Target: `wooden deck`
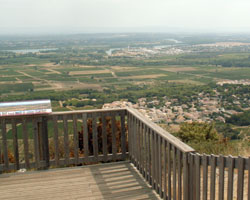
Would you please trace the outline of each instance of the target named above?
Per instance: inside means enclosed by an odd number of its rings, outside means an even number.
[[[58,199],[62,200],[69,199],[71,200],[76,199],[89,199],[87,200],[97,199],[159,199],[158,195],[150,187],[139,174],[135,168],[128,162],[118,162],[114,163],[102,164],[71,168],[53,169],[45,171],[37,171],[21,173],[5,174],[0,175],[0,199],[23,199],[27,200],[34,199],[54,199],[52,200]]]

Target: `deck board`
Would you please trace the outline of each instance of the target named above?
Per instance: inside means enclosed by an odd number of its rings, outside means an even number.
[[[27,200],[32,199],[58,199],[62,200],[71,199],[87,199],[91,200],[108,199],[159,199],[159,197],[144,180],[133,166],[128,162],[117,162],[115,163],[92,165],[80,167],[55,169],[44,171],[38,171],[21,173],[5,174],[0,175],[0,193],[1,199],[23,199]]]

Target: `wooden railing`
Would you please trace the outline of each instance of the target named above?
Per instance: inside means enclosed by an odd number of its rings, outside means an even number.
[[[128,126],[129,156],[131,160],[143,176],[162,198],[167,199],[202,200],[226,199],[230,200],[235,199],[241,200],[246,199],[250,200],[250,158],[235,157],[227,156],[203,155],[196,153],[193,149],[170,134],[146,118],[136,110],[127,108]]]
[[[250,159],[246,158],[226,156],[200,155],[193,149],[146,118],[136,110],[129,108],[125,109],[99,110],[64,112],[58,112],[45,116],[8,117],[0,118],[0,172],[9,172],[23,168],[30,169],[46,169],[50,167],[60,167],[123,160],[129,158],[145,179],[160,196],[165,199],[192,200],[221,199],[246,199],[250,200]]]
[[[99,110],[85,111],[63,112],[56,112],[50,115],[44,116],[26,116],[11,118],[1,118],[1,126],[0,143],[0,165],[0,172],[5,171],[18,170],[23,168],[30,169],[45,169],[51,167],[59,167],[109,161],[124,160],[127,156],[126,143],[127,134],[125,120],[126,115],[126,110],[122,109],[117,109],[113,110]]]

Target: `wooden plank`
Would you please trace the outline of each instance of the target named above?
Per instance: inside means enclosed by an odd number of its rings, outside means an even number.
[[[55,154],[55,158],[56,166],[59,166],[59,148],[58,133],[58,118],[55,114],[53,117],[53,121],[54,135],[53,134],[54,142]]]
[[[172,135],[160,127],[159,126],[143,116],[140,112],[135,109],[131,108],[127,108],[127,111],[135,116],[143,123],[148,125],[147,126],[156,132],[161,135],[161,137],[165,139],[175,146],[179,148],[182,152],[194,152],[195,150],[186,144],[182,142],[177,138]]]
[[[0,120],[0,127],[1,125],[0,130],[0,139],[1,137],[0,142],[0,175],[2,171],[1,166],[2,162],[3,164],[2,157],[2,146],[3,148],[2,139],[2,121],[0,118],[1,122]]]
[[[171,185],[172,187],[171,180],[171,145],[169,141],[167,144],[167,162],[168,168],[167,166],[168,170],[168,199],[172,199],[171,190]]]
[[[106,121],[106,117],[105,113],[102,113],[102,142],[103,146],[102,144],[103,150],[104,160],[106,163],[107,159],[107,154],[108,156],[107,149],[107,131],[106,127],[107,127]]]
[[[142,124],[141,129],[141,141],[142,147],[141,149],[142,153],[142,157],[141,155],[142,159],[142,174],[145,179],[146,177],[145,178],[146,173],[146,156],[145,158],[146,154],[146,151],[145,146],[146,148],[145,141],[145,124]]]
[[[195,181],[194,176],[195,175],[194,172],[195,168],[194,170],[194,164],[193,155],[191,154],[188,155],[189,167],[189,199],[194,199],[194,194],[195,194],[194,190],[195,186],[195,182],[193,181]]]
[[[36,119],[33,119],[32,122],[33,128],[34,144],[34,153],[36,168],[39,169],[40,165],[39,147],[38,131],[38,123]]]
[[[131,146],[132,154],[131,152],[132,157],[132,161],[134,164],[135,165],[136,165],[135,156],[135,150],[136,146],[135,143],[136,145],[135,140],[135,134],[136,126],[135,128],[136,124],[135,126],[135,120],[134,116],[131,115],[131,135],[132,133],[131,138],[131,142],[132,140]]]
[[[135,143],[133,143],[134,141],[133,136],[134,126],[133,117],[129,112],[128,114],[128,118],[129,122],[128,120],[129,126],[130,128],[128,133],[129,135],[130,140],[129,143],[129,153],[131,162],[133,163],[134,161],[133,145]]]
[[[9,163],[8,152],[7,137],[6,127],[6,123],[5,119],[2,119],[1,121],[2,137],[3,152],[4,156],[4,162],[5,170],[9,170]]]
[[[136,126],[135,133],[135,148],[136,166],[139,171],[139,165],[140,167],[139,160],[139,138],[138,140],[139,134],[138,135],[139,131],[139,120],[137,119],[135,119]]]
[[[162,142],[161,137],[162,136],[158,135],[158,161],[159,165],[158,163],[159,167],[158,165],[159,177],[159,194],[162,198],[163,194],[162,189]]]
[[[23,140],[24,147],[24,151],[25,165],[26,169],[30,169],[29,154],[29,147],[28,138],[27,125],[26,118],[23,118],[22,123]]]
[[[225,163],[224,164],[225,160],[224,156],[220,155],[219,158],[219,191],[218,193],[219,197],[218,195],[219,200],[224,200],[224,177],[225,167],[224,169]]]
[[[176,147],[172,146],[173,160],[173,199],[176,199],[176,195],[177,197],[176,192]]]
[[[148,154],[149,150],[148,139],[148,128],[145,124],[144,129],[144,136],[145,152],[145,177],[146,181],[149,181],[149,159]]]
[[[67,165],[68,167],[69,163],[69,155],[70,151],[69,148],[69,144],[68,129],[68,124],[67,115],[63,115],[63,120],[64,136],[64,149],[65,165]]]
[[[87,114],[85,113],[83,114],[82,115],[82,120],[83,128],[83,132],[84,148],[84,152],[85,164],[89,163],[88,162],[89,152],[88,135],[88,131],[87,118]]]
[[[195,192],[195,198],[196,200],[200,200],[200,179],[201,181],[200,172],[200,154],[196,154],[195,157],[195,170],[196,168],[195,174],[196,172],[195,179],[195,184],[196,182],[195,186],[196,186],[195,190],[196,194]]]
[[[152,183],[153,189],[156,189],[156,182],[155,178],[156,180],[155,175],[156,177],[155,168],[155,135],[154,131],[150,132],[152,133],[152,146],[151,144],[152,148]]]
[[[142,175],[142,145],[141,132],[141,128],[142,126],[141,121],[138,120],[138,133],[137,131],[138,139],[138,151],[139,155],[138,153],[139,158],[138,156],[139,164],[139,170]]]
[[[121,108],[117,108],[113,109],[114,108],[110,109],[99,109],[87,110],[83,110],[67,111],[53,112],[51,115],[51,116],[56,115],[58,115],[58,119],[61,120],[60,116],[67,115],[78,114],[76,115],[82,116],[84,114],[93,113],[97,113],[95,114],[101,115],[101,113],[113,112],[117,112],[126,110],[128,109]]]
[[[112,131],[112,149],[113,159],[115,162],[116,158],[117,151],[116,138],[116,134],[117,130],[116,129],[116,125],[115,112],[113,112],[111,113],[111,117],[112,125],[111,123]]]
[[[130,156],[131,153],[131,126],[130,119],[130,115],[128,112],[127,117],[127,131],[128,145],[128,150]],[[130,159],[131,161],[131,158]]]
[[[159,146],[158,139],[158,135],[159,134],[155,133],[155,145],[154,143],[155,147],[155,156],[154,154],[155,162],[155,173],[156,187],[155,189],[158,194],[159,194],[159,169],[158,171],[159,167],[158,157],[159,159],[158,155],[159,151],[158,153],[158,144]]]
[[[211,155],[211,165],[210,180],[210,198],[211,200],[215,200],[215,193],[216,177],[216,159],[215,155]]]
[[[163,160],[164,176],[164,181],[163,179],[164,183],[163,198],[165,200],[167,200],[167,177],[166,179],[167,175],[167,157],[166,148],[167,146],[166,141],[167,140],[163,139]]]
[[[187,153],[183,153],[183,196],[184,198],[182,199],[187,200],[189,200],[189,177],[188,162],[188,155]]]
[[[228,192],[227,194],[228,200],[233,200],[233,185],[234,181],[233,183],[234,178],[233,180],[234,174],[234,158],[231,156],[229,156],[226,161],[228,162],[228,167],[229,165],[228,170]]]
[[[48,118],[45,116],[43,117],[42,118],[42,134],[43,138],[44,152],[45,160],[46,164],[45,169],[49,168],[50,162],[49,146],[48,133],[48,120],[47,122]]]
[[[238,168],[237,166],[238,172],[237,188],[237,200],[243,200],[244,194],[243,196],[244,188],[244,158],[240,157],[237,158],[238,164]]]
[[[203,200],[207,200],[207,194],[208,186],[207,188],[208,180],[208,163],[207,156],[205,155],[203,155],[202,158],[203,174]]]
[[[151,170],[152,163],[151,160],[152,162],[151,155],[151,142],[150,138],[151,138],[150,134],[150,130],[147,126],[147,133],[146,131],[147,135],[148,143],[147,142],[148,149],[147,147],[148,162],[148,181],[151,185],[152,184],[151,179],[151,173],[152,175]]]
[[[93,149],[95,160],[98,161],[98,151],[99,153],[98,146],[98,137],[97,130],[97,126],[96,122],[97,124],[96,118],[97,118],[95,113],[93,113],[92,118],[92,131],[93,137],[92,135],[93,139]]]
[[[248,173],[248,200],[250,200],[250,156],[247,160],[248,165],[246,169],[247,169]]]
[[[75,165],[78,165],[79,163],[79,140],[77,126],[77,115],[75,114],[73,114],[73,126],[74,142],[74,151]]]
[[[120,116],[121,122],[121,147],[123,158],[124,161],[126,157],[126,136],[125,121],[125,111],[121,111],[120,114],[121,112]]]
[[[177,148],[177,153],[178,167],[177,165],[178,169],[178,200],[181,200],[182,198],[182,154],[180,150],[178,149]]]
[[[15,169],[18,170],[20,169],[19,164],[19,156],[18,143],[17,130],[16,121],[15,119],[11,119],[12,125],[13,142],[13,147],[15,162]],[[1,154],[0,152],[0,156],[1,158]]]
[[[137,148],[137,144],[136,135],[137,127],[136,120],[134,116],[132,116],[132,125],[133,123],[132,127],[133,131],[132,138],[133,143],[132,144],[132,150],[133,154],[132,152],[133,158],[133,162],[136,168],[137,166],[137,151],[136,153]]]

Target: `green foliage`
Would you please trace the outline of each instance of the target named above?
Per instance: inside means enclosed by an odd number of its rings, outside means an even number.
[[[194,122],[192,123],[184,123],[180,125],[180,129],[177,133],[177,137],[179,137],[183,142],[188,143],[188,142],[197,143],[208,141],[218,141],[219,139],[219,135],[214,127],[214,125],[210,123],[202,123]]]
[[[230,117],[232,118],[228,118],[227,117],[226,122],[229,123],[240,126],[246,126],[250,125],[250,110],[246,111],[241,114],[235,114]]]
[[[216,123],[215,126],[216,130],[226,138],[228,138],[232,139],[232,140],[240,138],[239,137],[239,131],[232,128],[232,126],[230,124],[226,123],[218,122],[220,123]]]

